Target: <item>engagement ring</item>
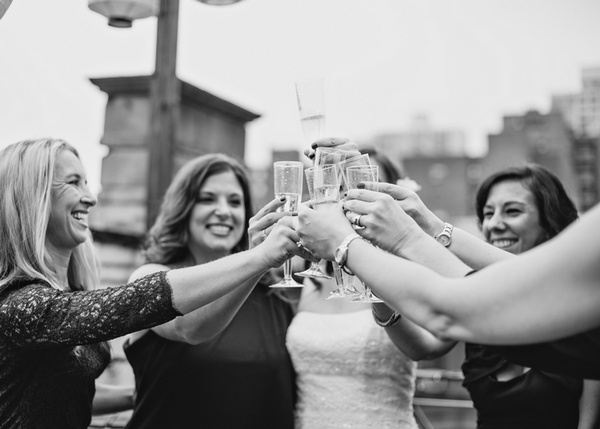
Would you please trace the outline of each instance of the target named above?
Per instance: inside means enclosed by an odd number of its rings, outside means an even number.
[[[360,219],[361,219],[362,215],[358,215],[353,219],[352,223],[357,226],[359,227],[363,227],[363,226]]]

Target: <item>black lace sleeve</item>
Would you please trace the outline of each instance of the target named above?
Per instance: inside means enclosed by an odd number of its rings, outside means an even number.
[[[55,344],[68,345],[90,344],[115,338],[132,332],[164,323],[181,314],[172,305],[172,290],[164,272],[158,272],[141,278],[127,285],[91,291],[66,292],[54,289],[44,282],[35,280],[25,285],[20,284],[16,287],[8,287],[0,297],[0,335],[12,342],[21,346],[42,347]]]

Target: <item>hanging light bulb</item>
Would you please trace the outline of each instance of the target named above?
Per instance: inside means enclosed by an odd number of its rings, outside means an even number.
[[[2,18],[12,2],[12,0],[0,0],[0,19],[2,19]]]
[[[132,26],[133,20],[145,18],[158,15],[159,5],[158,0],[88,0],[88,7],[92,10],[108,18],[108,22],[109,26],[124,28],[128,28]]]
[[[196,0],[198,1],[208,5],[223,6],[232,4],[242,1],[240,0]]]

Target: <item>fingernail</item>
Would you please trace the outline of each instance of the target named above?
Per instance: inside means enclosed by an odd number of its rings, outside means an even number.
[[[364,183],[361,183],[357,184],[357,189],[365,189],[365,185]]]
[[[312,144],[311,147],[312,149],[316,149],[318,146],[318,145],[316,142]]]
[[[282,202],[285,202],[286,201],[286,197],[284,195],[282,198],[281,196],[279,200]]]

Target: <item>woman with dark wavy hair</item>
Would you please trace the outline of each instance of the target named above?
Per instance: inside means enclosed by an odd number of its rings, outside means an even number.
[[[504,169],[486,178],[479,187],[476,196],[476,213],[481,226],[487,216],[484,212],[487,200],[494,187],[502,182],[517,182],[532,194],[539,215],[539,226],[545,232],[538,237],[539,242],[547,241],[555,236],[578,218],[577,208],[568,195],[561,182],[555,175],[543,166],[536,164],[528,164],[523,166]]]
[[[594,428],[600,421],[600,382],[567,377],[516,364],[495,350],[480,344],[466,343],[465,348],[466,359],[462,367],[465,376],[464,383],[478,412],[478,428],[516,428],[520,427],[531,428],[557,427],[566,428]],[[577,209],[558,178],[546,168],[537,164],[528,164],[502,170],[488,177],[480,186],[476,195],[476,212],[483,235],[488,243],[516,255],[523,253],[554,237],[578,219]]]
[[[264,284],[259,284],[260,276],[250,276],[234,291],[208,306],[162,325],[132,335],[125,345],[126,355],[135,372],[137,397],[133,415],[127,427],[131,429],[176,427],[181,428],[293,428],[294,373],[285,345],[286,330],[293,316],[292,307]],[[262,221],[253,223],[248,232],[252,210],[248,175],[242,164],[232,157],[221,154],[207,154],[191,160],[179,170],[166,192],[157,220],[149,232],[145,252],[147,263],[132,274],[132,279],[157,271],[204,264],[247,249],[251,234],[253,243],[266,239],[265,227],[284,217],[286,213],[271,213]],[[284,203],[276,198],[262,210],[273,211]]]

